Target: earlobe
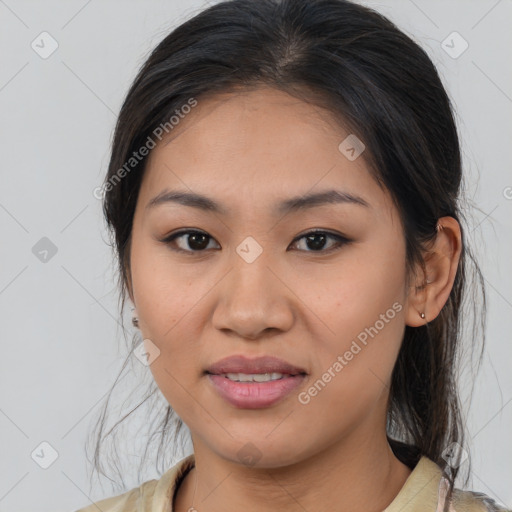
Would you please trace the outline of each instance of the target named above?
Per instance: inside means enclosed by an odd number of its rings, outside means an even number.
[[[406,302],[406,306],[405,321],[406,325],[413,327],[418,327],[425,324],[429,321],[426,310],[428,301],[426,291],[427,282],[425,280],[422,285],[415,284],[410,287],[408,296]]]
[[[462,249],[461,240],[461,233],[459,223],[452,217],[443,217],[438,220],[436,238],[424,257],[425,267],[419,274],[418,278],[410,288],[410,292],[407,299],[405,320],[406,324],[412,327],[419,327],[435,319],[439,314],[448,299],[452,289],[458,266]]]
[[[139,328],[139,321],[138,314],[135,308],[132,308],[132,323],[134,327]]]

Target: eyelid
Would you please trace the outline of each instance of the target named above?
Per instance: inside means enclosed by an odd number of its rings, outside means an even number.
[[[191,234],[196,234],[205,235],[212,240],[216,240],[206,232],[198,229],[192,228],[184,228],[164,237],[164,238],[160,240],[163,244],[169,245],[177,238],[184,235]],[[198,254],[206,252],[206,250],[199,251],[187,250],[175,247],[171,247],[172,251],[191,254]]]
[[[315,229],[311,229],[299,235],[292,241],[291,245],[302,239],[309,235],[319,234],[323,234],[328,236],[337,240],[337,242],[334,246],[330,248],[325,250],[313,251],[298,251],[310,254],[328,254],[335,251],[339,249],[343,246],[347,245],[353,241],[353,240],[342,234],[341,233],[333,232],[327,229],[316,228]]]

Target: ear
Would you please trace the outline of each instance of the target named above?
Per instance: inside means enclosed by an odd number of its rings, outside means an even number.
[[[461,232],[459,224],[455,218],[447,216],[438,219],[437,234],[435,239],[425,254],[426,277],[422,270],[416,273],[417,277],[409,288],[406,302],[405,323],[413,328],[426,324],[436,318],[448,299],[453,286],[460,258],[462,248],[461,241]],[[426,318],[420,317],[423,312]]]

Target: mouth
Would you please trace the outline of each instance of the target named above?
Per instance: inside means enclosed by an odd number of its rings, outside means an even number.
[[[308,374],[304,369],[277,358],[267,356],[254,359],[249,359],[244,356],[233,356],[217,362],[204,372],[216,392],[220,396],[230,404],[240,409],[255,409],[267,407],[281,401],[295,389],[302,384]]]

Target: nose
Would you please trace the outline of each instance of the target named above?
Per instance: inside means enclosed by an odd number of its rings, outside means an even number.
[[[237,254],[231,259],[232,265],[231,270],[219,284],[217,288],[218,297],[212,319],[213,325],[216,329],[235,333],[240,337],[247,339],[255,340],[267,335],[271,331],[283,332],[289,330],[293,324],[294,318],[293,300],[294,294],[289,288],[290,284],[285,282],[276,266],[265,255],[265,250],[255,261],[248,263]]]

